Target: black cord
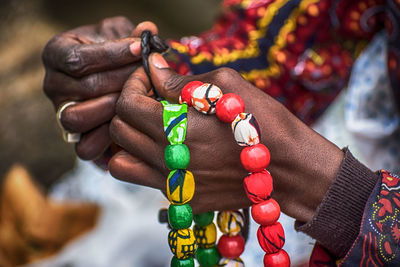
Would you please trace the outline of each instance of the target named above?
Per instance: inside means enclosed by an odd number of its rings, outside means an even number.
[[[249,235],[250,227],[250,223],[249,208],[245,208],[244,210],[243,208],[244,220],[244,227],[242,229],[241,233],[246,242],[247,242]]]
[[[146,30],[142,32],[141,37],[141,45],[142,63],[145,71],[150,81],[151,86],[152,86],[155,97],[157,101],[161,101],[163,99],[162,98],[158,93],[152,82],[149,69],[149,56],[152,52],[156,52],[161,53],[165,52],[168,48],[167,44],[157,35],[152,35],[150,31]]]

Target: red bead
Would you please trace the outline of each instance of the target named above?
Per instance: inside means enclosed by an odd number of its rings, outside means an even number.
[[[243,113],[245,109],[245,104],[243,100],[237,95],[232,93],[228,93],[228,94],[223,95],[218,101],[216,105],[216,114],[218,118],[222,121],[227,123],[231,123],[236,117],[239,113]]]
[[[273,181],[271,176],[269,172],[265,170],[261,172],[252,173],[244,179],[244,188],[248,198],[254,203],[259,203],[269,199],[273,189]]]
[[[243,253],[245,245],[245,241],[243,237],[240,235],[232,236],[224,235],[219,239],[217,247],[219,252],[220,252],[221,256],[229,259],[233,259],[237,258]]]
[[[270,154],[268,148],[262,144],[257,144],[257,145],[246,147],[243,149],[240,155],[241,162],[244,168],[249,171],[252,172],[260,172],[265,169],[268,165],[270,161]]]
[[[263,262],[264,262],[264,267],[272,267],[270,266],[277,267],[290,267],[290,260],[289,256],[286,251],[282,249],[283,250],[279,250],[279,252],[271,254],[265,254]]]
[[[279,251],[283,246],[285,242],[285,238],[284,231],[282,225],[278,222],[277,222],[272,225],[266,226],[261,225],[258,230],[257,233],[257,237],[260,245],[263,250],[267,253],[275,253]]]
[[[181,92],[180,99],[180,103],[187,103],[188,107],[192,106],[191,95],[192,97],[192,92],[198,87],[204,84],[203,82],[197,81],[191,81],[184,86]]]
[[[279,205],[274,199],[270,198],[270,199],[260,203],[253,205],[251,209],[252,219],[253,217],[254,221],[261,225],[271,225],[273,224],[279,219],[281,210]]]

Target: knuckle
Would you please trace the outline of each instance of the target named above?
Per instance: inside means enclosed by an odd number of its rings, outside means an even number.
[[[76,46],[71,47],[66,53],[64,61],[65,69],[66,72],[74,76],[80,76],[84,74],[86,70],[86,66],[83,61],[81,53],[78,45],[74,45]]]
[[[117,116],[113,118],[110,124],[109,132],[110,134],[111,139],[117,144],[120,145],[119,138],[119,134],[121,127],[123,123]]]
[[[136,94],[132,94],[128,95],[125,94],[119,98],[116,104],[115,111],[117,115],[122,117],[126,116],[127,113],[130,112],[133,114],[135,113],[135,106],[137,106],[133,103],[139,103],[140,99],[140,95]]]
[[[125,24],[130,23],[130,21],[127,17],[123,16],[116,16],[109,19],[118,24]]]
[[[163,86],[166,91],[166,92],[173,93],[179,93],[184,83],[184,76],[178,75],[172,75],[171,77],[164,82]]]
[[[51,98],[53,94],[52,90],[51,81],[50,83],[51,77],[50,79],[48,72],[47,74],[47,70],[43,81],[43,90],[45,94],[48,98]]]
[[[111,175],[115,178],[119,180],[126,181],[128,181],[128,179],[126,179],[126,173],[124,172],[125,166],[125,165],[121,157],[115,156],[111,158],[108,164],[108,168]],[[130,176],[134,175],[135,174],[130,174]]]
[[[42,56],[41,54],[43,64],[46,66],[50,64],[50,59],[52,55],[55,51],[54,50],[58,47],[54,44],[58,43],[59,40],[61,35],[59,34],[49,40],[46,44],[42,52]]]
[[[212,77],[213,77],[215,81],[222,83],[226,83],[227,81],[231,81],[237,77],[240,76],[236,71],[230,68],[226,67],[222,67],[217,69],[212,72]]]
[[[123,16],[113,16],[115,17],[106,18],[101,21],[100,21],[99,25],[101,29],[111,29],[116,27],[120,27],[124,25],[131,25],[131,23],[129,19],[127,17]]]

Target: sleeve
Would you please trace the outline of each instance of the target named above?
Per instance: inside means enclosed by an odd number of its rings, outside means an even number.
[[[311,221],[306,223],[296,222],[296,229],[304,232],[315,238],[317,242],[310,259],[310,266],[320,266],[321,262],[328,266],[335,266],[340,263],[340,266],[400,266],[400,256],[399,252],[400,238],[400,177],[387,171],[382,170],[377,173],[372,172],[353,157],[346,148],[345,156],[337,176]]]
[[[296,222],[296,230],[304,232],[317,240],[317,242],[326,248],[334,255],[340,257],[344,257],[356,238],[360,230],[364,207],[366,206],[368,199],[377,183],[379,175],[373,172],[362,164],[352,155],[350,151],[346,148],[345,155],[336,178],[329,189],[320,205],[317,209],[313,218],[307,223]]]

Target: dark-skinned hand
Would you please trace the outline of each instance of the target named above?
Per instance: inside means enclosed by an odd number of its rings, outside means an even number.
[[[57,35],[50,40],[44,49],[42,57],[46,72],[44,82],[44,91],[52,102],[56,111],[64,103],[70,101],[78,101],[75,105],[67,107],[62,113],[61,122],[64,128],[70,132],[82,133],[80,142],[76,144],[76,152],[79,157],[86,160],[97,159],[107,148],[111,142],[109,134],[109,122],[115,114],[115,105],[124,84],[132,72],[141,64],[140,51],[140,35],[143,30],[150,30],[154,35],[158,31],[156,26],[150,22],[144,22],[135,27],[127,18],[121,17],[106,18],[97,25],[83,26]]]
[[[236,93],[243,99],[246,105],[246,112],[254,114],[259,124],[262,135],[262,143],[269,148],[271,155],[271,162],[268,168],[274,179],[274,191],[273,196],[279,203],[283,212],[302,221],[310,220],[336,175],[343,157],[342,151],[336,146],[319,135],[289,112],[284,106],[246,81],[234,70],[223,68],[202,75],[190,76],[180,76],[170,69],[160,54],[154,53],[150,57],[150,69],[152,82],[160,95],[171,102],[177,102],[182,87],[190,81],[197,80],[216,84],[225,93]],[[151,88],[147,77],[142,68],[138,68],[130,77],[124,87],[116,107],[117,116],[113,118],[110,128],[111,138],[125,150],[114,155],[109,164],[110,172],[114,177],[134,183],[157,188],[165,192],[166,188],[166,178],[169,172],[164,163],[164,150],[168,143],[163,131],[162,114],[162,104],[145,95]],[[230,125],[219,121],[216,116],[204,115],[189,107],[188,114],[188,129],[185,143],[189,147],[191,159],[188,169],[193,172],[196,183],[195,195],[191,203],[195,213],[199,213],[212,210],[228,210],[248,207],[251,203],[246,197],[243,187],[243,179],[247,174],[240,162],[240,152],[242,148],[235,143]]]

